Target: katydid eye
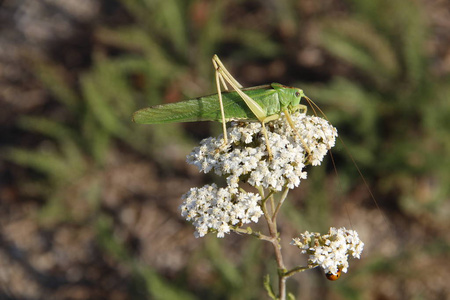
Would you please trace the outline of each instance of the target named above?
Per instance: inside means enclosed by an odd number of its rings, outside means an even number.
[[[296,97],[300,97],[300,92],[298,91],[296,91],[295,95]]]

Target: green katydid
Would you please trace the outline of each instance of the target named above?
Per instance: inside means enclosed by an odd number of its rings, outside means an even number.
[[[210,95],[188,100],[145,108],[134,113],[133,117],[133,121],[140,124],[157,124],[177,122],[212,121],[222,121],[224,136],[224,145],[228,144],[226,129],[226,122],[235,120],[244,121],[259,121],[262,125],[262,131],[265,138],[269,158],[272,157],[265,123],[278,119],[283,112],[289,124],[300,138],[289,115],[298,110],[306,112],[307,106],[300,104],[302,98],[310,101],[299,88],[288,87],[281,84],[275,83],[247,88],[243,88],[228,71],[220,60],[216,54],[212,59],[213,64],[216,71],[215,74],[217,90],[217,94]],[[228,91],[227,83],[231,86],[234,91]],[[303,140],[306,152],[310,153]],[[221,83],[226,91],[221,91]]]
[[[215,70],[215,75],[217,90],[217,94],[210,95],[188,100],[145,108],[134,113],[133,121],[140,124],[160,124],[176,122],[215,121],[222,122],[224,137],[224,147],[228,144],[226,128],[226,121],[261,121],[263,134],[265,138],[269,159],[271,159],[272,155],[268,141],[268,137],[265,123],[278,119],[282,112],[293,130],[300,139],[307,153],[312,154],[297,131],[290,116],[292,112],[301,111],[306,113],[307,107],[299,103],[303,97],[310,104],[312,109],[317,109],[326,119],[326,116],[314,102],[306,96],[301,89],[287,86],[277,83],[246,88],[242,87],[227,70],[218,57],[214,55],[212,59]],[[375,198],[368,184],[353,157],[349,155],[352,161],[377,208],[381,211]],[[231,86],[234,91],[228,91],[227,83]],[[225,92],[221,91],[220,84],[224,86]],[[382,213],[384,219],[388,223],[386,216]],[[346,147],[341,138],[341,143]]]

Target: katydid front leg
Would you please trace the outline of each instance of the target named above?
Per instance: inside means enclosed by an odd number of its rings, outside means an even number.
[[[308,154],[308,157],[307,159],[308,161],[311,155],[311,151],[302,137],[295,127],[295,126],[289,113],[286,109],[284,112],[286,119],[288,123],[295,133],[299,138],[301,142],[303,147]],[[306,113],[306,106],[302,105],[305,110]],[[300,109],[302,109],[301,107]]]

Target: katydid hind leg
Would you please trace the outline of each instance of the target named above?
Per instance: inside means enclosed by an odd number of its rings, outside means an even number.
[[[217,62],[213,59],[213,64],[216,70],[215,73],[216,85],[219,101],[221,112],[222,122],[222,126],[224,138],[224,146],[228,145],[227,131],[226,128],[226,122],[223,104],[221,89],[220,87],[221,81],[224,86],[225,90],[227,87],[221,75],[218,71],[219,66],[218,68]]]
[[[267,122],[267,114],[259,104],[241,90],[242,86],[228,71],[218,57],[215,54],[213,58],[213,62],[216,72],[216,81],[222,113],[223,122],[225,122],[222,100],[219,83],[219,77],[223,84],[224,80],[237,92],[261,123],[262,127],[262,131],[266,141],[266,146],[268,153],[269,159],[272,159],[272,152],[269,143],[267,130],[265,126],[265,122]]]
[[[231,85],[237,86],[239,88],[243,88],[243,87],[231,74],[226,68],[221,61],[217,55],[214,55],[212,61],[213,59],[214,68],[215,66],[216,71],[221,70],[221,73],[223,73],[225,78],[227,78]],[[231,83],[232,81],[232,85]]]
[[[226,82],[234,89],[245,102],[254,115],[258,118],[259,121],[263,122],[267,115],[264,109],[254,100],[242,91],[242,85],[230,74],[216,55],[213,58],[213,62],[217,72],[221,75]]]

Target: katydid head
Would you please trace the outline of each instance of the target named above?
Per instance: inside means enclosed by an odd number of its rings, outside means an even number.
[[[281,104],[282,110],[287,108],[287,109],[291,110],[299,106],[301,99],[306,96],[305,95],[302,89],[297,88],[293,87],[289,87],[278,83],[272,83],[271,85],[273,89],[274,89],[278,92],[280,104]]]

